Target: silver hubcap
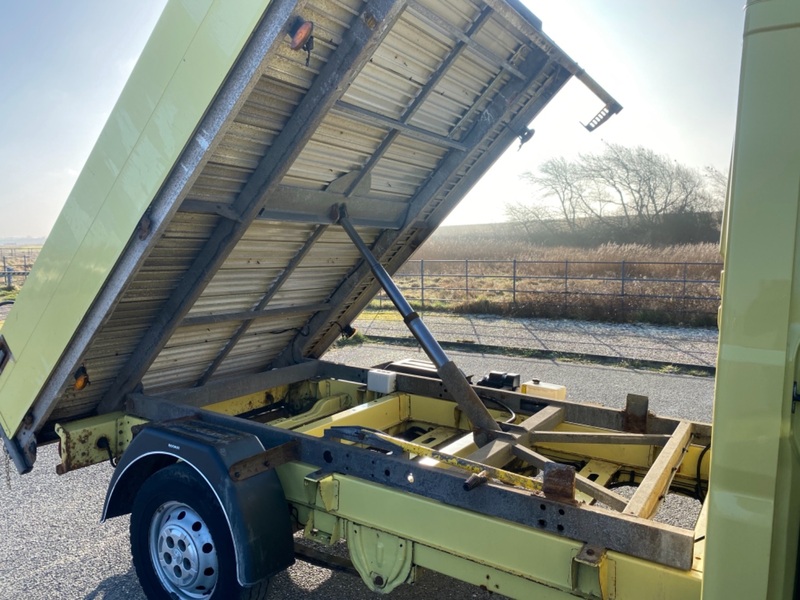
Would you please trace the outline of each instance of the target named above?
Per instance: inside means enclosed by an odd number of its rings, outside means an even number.
[[[166,502],[154,514],[149,533],[149,544],[151,557],[156,573],[164,587],[172,597],[180,600],[208,597],[213,591],[218,579],[218,559],[215,545],[206,524],[195,510],[184,504],[176,502]]]

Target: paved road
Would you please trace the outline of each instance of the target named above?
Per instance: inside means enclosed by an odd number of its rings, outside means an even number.
[[[118,518],[101,525],[97,521],[111,471],[108,465],[100,465],[58,477],[54,472],[57,461],[54,446],[41,449],[37,466],[31,474],[19,478],[14,471],[4,481],[2,459],[0,467],[0,600],[104,599],[108,600],[145,599],[132,570],[128,544],[128,518]],[[710,419],[713,378],[662,374],[610,367],[450,352],[467,373],[481,374],[490,369],[517,371],[526,379],[535,377],[566,384],[573,400],[621,406],[627,392],[647,393],[651,398],[651,406],[657,413],[706,421]],[[300,563],[274,579],[272,597],[280,600],[335,599],[374,599],[357,578]],[[415,586],[403,586],[388,596],[393,599],[432,598],[447,600],[477,599],[488,600],[488,593],[433,573],[424,573]],[[413,355],[410,349],[371,344],[334,350],[325,357],[330,360],[368,366]],[[685,525],[698,508],[694,500],[670,496],[667,508],[662,510],[659,518],[667,522]]]

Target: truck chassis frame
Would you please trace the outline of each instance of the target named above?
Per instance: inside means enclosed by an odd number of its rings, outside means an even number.
[[[190,423],[225,428],[256,437],[266,450],[232,464],[228,476],[236,482],[274,468],[290,505],[294,529],[302,529],[304,537],[329,546],[346,539],[351,562],[371,590],[385,592],[414,579],[415,566],[428,567],[511,597],[529,597],[533,590],[552,588],[553,597],[622,598],[628,593],[654,578],[669,579],[669,597],[699,596],[705,532],[705,510],[693,531],[657,522],[651,517],[669,489],[691,495],[707,486],[709,425],[658,417],[648,412],[646,398],[630,395],[624,411],[478,386],[473,387],[500,419],[509,408],[518,424],[539,416],[555,415],[531,430],[530,451],[554,462],[539,469],[513,455],[498,459],[475,445],[468,421],[439,379],[397,372],[395,392],[381,395],[367,389],[369,370],[316,360],[283,369],[158,395],[130,394],[126,404],[130,428],[107,444],[119,456],[145,420],[159,422],[158,427]],[[97,441],[109,431],[96,423],[87,430],[79,423],[60,426],[62,470],[104,458]],[[617,509],[599,504],[575,482],[584,477],[608,491],[608,502],[617,496],[608,486],[628,483],[637,487],[636,493]],[[304,412],[286,417],[285,401],[304,396]],[[313,551],[314,562],[329,561]]]

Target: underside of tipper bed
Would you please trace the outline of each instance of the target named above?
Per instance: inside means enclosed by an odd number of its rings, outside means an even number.
[[[232,15],[218,2],[170,1],[1,334],[0,423],[19,471],[32,467],[36,443],[51,436],[52,423],[119,410],[127,394],[195,387],[227,376],[260,372],[321,356],[378,291],[378,282],[332,213],[332,206],[346,205],[351,224],[390,274],[414,252],[507,147],[530,138],[529,123],[573,75],[579,77],[603,101],[591,129],[621,108],[542,32],[540,22],[517,1],[487,0],[247,0]]]

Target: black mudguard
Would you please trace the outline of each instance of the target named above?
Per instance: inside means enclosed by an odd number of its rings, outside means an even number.
[[[145,426],[136,436],[121,458],[109,485],[103,511],[102,520],[130,513],[136,493],[144,481],[155,472],[179,461],[189,464],[207,483],[217,498],[226,516],[235,548],[238,580],[242,586],[252,585],[285,569],[294,562],[294,554],[291,519],[288,505],[276,472],[269,470],[240,481],[234,481],[229,474],[230,465],[264,451],[261,441],[255,436],[226,427],[196,420],[181,420]]]

